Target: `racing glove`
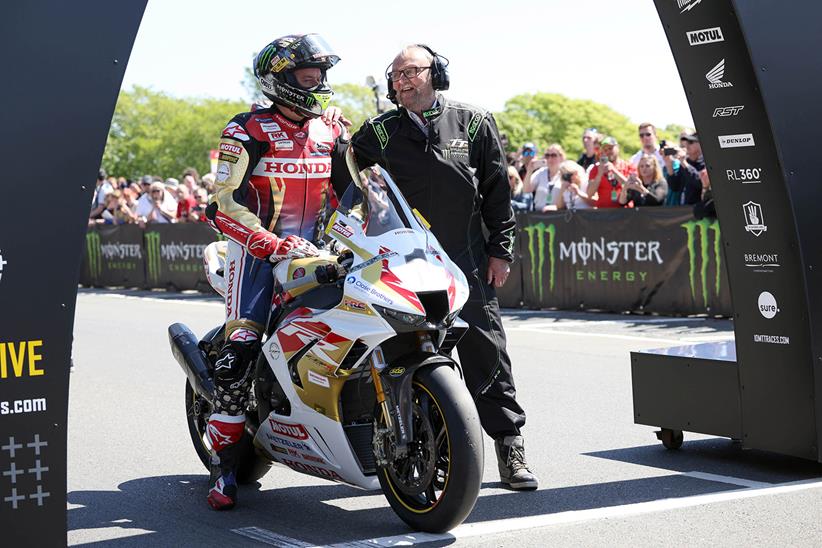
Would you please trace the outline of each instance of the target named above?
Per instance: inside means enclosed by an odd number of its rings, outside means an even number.
[[[247,248],[250,254],[257,258],[270,261],[275,263],[281,260],[286,259],[309,257],[318,255],[318,250],[312,243],[305,239],[295,235],[290,235],[284,238],[279,238],[275,235],[266,231],[257,231],[248,238]]]

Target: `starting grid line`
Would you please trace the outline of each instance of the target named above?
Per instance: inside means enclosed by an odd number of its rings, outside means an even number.
[[[663,499],[639,503],[508,519],[464,524],[445,534],[415,533],[351,541],[327,545],[328,548],[354,548],[410,546],[433,542],[451,541],[561,525],[582,523],[606,519],[623,518],[719,503],[799,492],[822,487],[822,480],[815,479],[779,484],[770,484],[697,472],[690,472],[683,475],[705,480],[747,486],[740,489],[686,497]],[[317,545],[280,535],[259,527],[248,527],[230,530],[234,533],[273,546],[292,548],[321,548]]]

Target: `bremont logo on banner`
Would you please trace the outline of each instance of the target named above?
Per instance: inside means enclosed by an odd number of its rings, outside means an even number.
[[[725,41],[720,26],[711,28],[689,31],[686,34],[690,46],[700,45],[721,42]]]

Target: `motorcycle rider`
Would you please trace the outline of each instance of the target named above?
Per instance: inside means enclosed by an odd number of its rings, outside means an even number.
[[[254,73],[265,96],[273,102],[272,106],[236,115],[225,127],[219,145],[219,159],[215,190],[205,214],[212,227],[229,239],[224,272],[227,284],[225,299],[226,309],[225,343],[215,363],[214,380],[215,385],[214,408],[206,431],[219,475],[206,498],[213,509],[231,509],[237,500],[236,449],[244,431],[245,409],[256,359],[272,303],[274,263],[281,260],[317,255],[316,242],[322,234],[322,219],[328,205],[336,201],[331,182],[332,156],[339,157],[347,138],[345,127],[338,121],[339,111],[325,111],[333,93],[326,81],[326,72],[340,59],[318,34],[283,36],[266,45],[254,59]]]

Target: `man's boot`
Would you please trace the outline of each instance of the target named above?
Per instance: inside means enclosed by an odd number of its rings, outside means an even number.
[[[495,440],[495,446],[501,482],[508,485],[512,490],[533,490],[538,488],[538,479],[529,469],[525,459],[524,450],[524,441],[522,436],[507,436]]]
[[[231,416],[219,414],[213,414],[209,419],[206,434],[212,446],[213,451],[211,480],[213,484],[207,498],[209,505],[216,510],[230,510],[235,506],[237,499],[237,486],[236,475],[238,443],[243,435],[245,416]]]

